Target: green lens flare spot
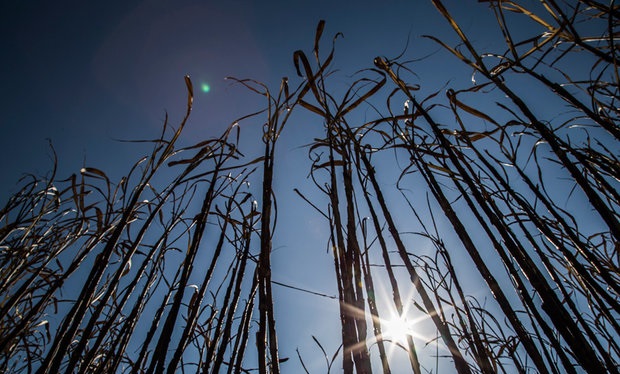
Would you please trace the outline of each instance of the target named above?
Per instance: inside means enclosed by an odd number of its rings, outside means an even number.
[[[209,92],[211,88],[209,84],[205,83],[203,83],[202,82],[201,87],[202,92],[207,93]]]

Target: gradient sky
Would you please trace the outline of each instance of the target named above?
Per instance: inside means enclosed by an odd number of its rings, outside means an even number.
[[[356,1],[354,7],[343,1],[267,1],[263,2],[186,0],[177,1],[155,0],[139,1],[131,0],[96,3],[79,1],[51,2],[42,1],[2,2],[0,20],[0,42],[3,52],[0,73],[0,145],[5,159],[0,165],[0,196],[4,198],[22,172],[45,174],[52,166],[47,139],[52,141],[65,172],[78,170],[85,162],[104,165],[106,170],[121,160],[130,147],[116,143],[112,139],[142,138],[160,129],[166,111],[173,121],[182,117],[185,92],[183,76],[188,73],[196,84],[205,82],[211,86],[210,93],[197,96],[188,136],[218,135],[233,119],[257,107],[250,102],[257,99],[240,88],[224,81],[225,76],[253,78],[274,86],[282,76],[295,76],[291,54],[298,49],[311,50],[315,26],[320,19],[327,20],[326,37],[341,31],[345,37],[338,42],[336,66],[350,74],[363,67],[368,67],[376,55],[397,56],[404,48],[410,33],[411,40],[406,57],[419,57],[430,51],[428,42],[420,40],[420,34],[443,33],[447,30],[445,22],[426,1],[389,0],[380,4],[372,1]],[[450,1],[466,28],[479,23],[476,12],[482,5],[473,3],[466,7],[459,1]],[[453,77],[444,76],[442,82]]]
[[[102,169],[115,180],[129,170],[128,160],[134,161],[148,149],[114,139],[146,139],[158,136],[166,111],[175,126],[184,114],[186,97],[183,75],[189,74],[197,88],[203,83],[210,85],[209,93],[196,93],[192,116],[181,142],[186,145],[220,134],[232,121],[261,107],[262,100],[241,87],[232,85],[224,77],[253,78],[277,89],[281,76],[296,76],[291,56],[296,49],[311,50],[318,20],[326,19],[325,41],[338,32],[345,34],[337,43],[335,66],[347,76],[362,68],[372,67],[373,58],[378,55],[394,57],[402,53],[411,37],[403,59],[422,57],[439,49],[420,35],[430,34],[455,40],[445,21],[427,1],[396,0],[376,1],[291,0],[285,1],[138,0],[99,2],[4,1],[0,7],[0,41],[3,57],[0,63],[0,148],[3,154],[0,164],[0,204],[4,203],[24,171],[44,176],[52,166],[48,138],[57,152],[60,179],[76,173],[85,165]],[[274,244],[274,280],[329,294],[336,294],[331,255],[325,252],[325,243],[299,243],[293,239],[303,232],[325,237],[325,222],[317,216],[304,221],[302,227],[277,227],[287,233]],[[295,348],[308,355],[318,353],[310,334],[322,337],[339,332],[336,302],[312,299],[303,293],[298,299],[294,291],[280,289],[275,296],[295,306],[276,317],[283,356],[297,362]],[[452,0],[446,2],[467,31],[484,43],[487,30],[496,21],[479,15],[485,4]],[[420,66],[420,80],[435,89],[452,80],[469,81],[468,70],[458,70],[441,58],[435,58],[432,63]],[[280,222],[287,222],[287,204],[305,204],[293,199],[292,186],[287,186],[285,178],[295,173],[295,158],[291,157],[279,164],[277,185],[283,190],[280,204],[284,215]],[[280,153],[304,157],[307,151],[299,148],[310,140],[291,137],[281,145]],[[319,253],[313,257],[327,272],[304,271],[308,253]],[[308,323],[305,336],[290,336],[290,331],[301,323]],[[337,349],[339,342],[324,344],[329,353]],[[290,131],[304,135],[303,126]],[[308,170],[298,171],[304,178]],[[319,360],[317,368],[324,368]]]

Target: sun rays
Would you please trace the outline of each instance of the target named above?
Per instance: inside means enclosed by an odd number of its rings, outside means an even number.
[[[388,319],[380,319],[382,326],[382,337],[384,341],[390,341],[398,345],[406,346],[408,337],[413,337],[415,333],[415,323],[410,321],[404,316],[395,315]]]
[[[414,340],[420,341],[424,344],[435,344],[434,337],[421,332],[429,328],[422,325],[431,317],[429,315],[419,312],[417,316],[410,310],[414,303],[408,303],[405,307],[402,314],[398,313],[392,304],[387,303],[387,312],[382,315],[390,316],[385,318],[375,315],[371,316],[372,322],[378,322],[379,330],[376,330],[374,335],[369,335],[367,339],[345,349],[345,354],[347,351],[354,354],[365,347],[371,348],[379,342],[386,343],[390,343],[387,350],[389,360],[394,355],[397,350],[403,350],[408,356],[415,355]],[[356,319],[366,318],[369,316],[368,311],[362,310],[354,306],[344,304],[343,307],[347,314]]]

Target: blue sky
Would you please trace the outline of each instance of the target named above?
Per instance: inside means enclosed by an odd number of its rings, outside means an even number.
[[[27,2],[3,2],[2,7],[0,37],[4,57],[1,62],[0,145],[9,161],[1,164],[2,197],[23,171],[44,174],[51,167],[46,139],[51,139],[66,173],[82,166],[83,162],[106,164],[108,169],[130,152],[127,146],[117,144],[111,139],[127,139],[151,135],[158,130],[167,111],[172,120],[179,120],[183,113],[184,89],[183,75],[189,74],[196,83],[206,81],[213,88],[208,94],[197,97],[192,121],[186,136],[216,135],[236,117],[253,109],[255,97],[223,80],[227,76],[256,79],[274,86],[282,76],[295,76],[291,54],[298,49],[310,50],[316,24],[321,18],[327,21],[326,36],[341,32],[345,35],[338,43],[336,66],[349,74],[369,64],[376,55],[396,56],[404,49],[409,33],[411,38],[408,54],[417,57],[430,51],[428,42],[420,40],[419,35],[446,30],[445,23],[428,3],[390,0],[383,3],[360,1],[353,7],[347,2],[315,1],[222,2],[191,0],[177,1],[150,0],[114,2],[99,5],[71,0],[62,4],[39,1]],[[471,4],[459,12],[467,25],[479,22],[475,12],[481,5]]]

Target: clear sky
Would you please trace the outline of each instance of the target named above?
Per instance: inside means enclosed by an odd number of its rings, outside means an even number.
[[[274,86],[282,76],[295,76],[291,54],[298,49],[310,50],[316,25],[321,18],[327,21],[326,36],[341,32],[345,35],[338,43],[336,66],[350,74],[360,68],[369,66],[376,55],[396,56],[402,51],[410,33],[411,39],[406,56],[417,57],[429,52],[428,43],[420,40],[419,35],[446,31],[445,22],[426,1],[389,0],[384,2],[356,1],[354,6],[345,1],[211,1],[189,0],[173,1],[157,0],[137,1],[132,0],[101,3],[75,1],[52,3],[43,1],[1,2],[0,42],[3,50],[0,73],[1,98],[0,103],[0,145],[6,160],[0,164],[0,192],[3,197],[23,171],[44,174],[51,167],[47,139],[51,139],[66,173],[80,167],[84,162],[105,164],[107,169],[121,160],[129,148],[111,140],[149,136],[158,130],[167,111],[173,121],[182,117],[185,89],[182,76],[189,74],[197,85],[204,82],[210,85],[210,93],[197,96],[192,121],[186,136],[216,135],[236,117],[254,108],[248,100],[255,99],[238,87],[231,87],[224,77],[254,78]],[[464,6],[454,0],[459,15],[466,27],[480,21],[476,15],[482,4]]]
[[[316,25],[320,19],[326,19],[325,41],[339,31],[345,36],[337,42],[335,66],[347,76],[362,68],[372,67],[373,58],[378,55],[396,57],[409,43],[403,59],[419,58],[439,49],[420,37],[426,33],[455,40],[445,21],[427,1],[399,0],[374,1],[292,0],[284,1],[138,0],[98,2],[72,0],[57,2],[35,0],[31,1],[3,1],[0,7],[0,43],[3,57],[0,61],[0,150],[0,202],[4,203],[22,172],[44,175],[52,166],[48,138],[58,153],[60,178],[79,172],[83,165],[98,167],[113,177],[121,177],[130,166],[127,162],[147,152],[134,144],[120,143],[114,139],[149,139],[158,136],[166,111],[174,126],[183,117],[186,99],[183,75],[190,75],[196,88],[209,85],[209,92],[197,92],[192,116],[181,143],[188,144],[219,134],[236,118],[260,108],[261,100],[243,88],[223,80],[227,76],[257,79],[276,89],[282,76],[295,76],[292,55],[295,50],[311,51]],[[302,227],[287,228],[286,223],[293,213],[286,205],[305,205],[291,193],[296,184],[285,181],[306,177],[308,170],[296,170],[295,157],[305,157],[306,150],[297,148],[312,140],[292,137],[284,142],[279,153],[294,156],[275,166],[279,169],[276,182],[284,197],[280,202],[283,217],[278,230],[290,233],[280,237],[274,245],[274,280],[332,295],[336,293],[331,255],[325,251],[325,241],[299,243],[295,238],[303,234],[325,238],[326,223],[318,217],[309,217]],[[321,337],[340,332],[336,302],[304,295],[297,298],[295,291],[277,289],[276,299],[285,300],[292,307],[276,317],[283,355],[296,362],[295,348],[299,347],[303,354],[318,353],[310,335]],[[446,3],[469,32],[485,46],[496,41],[485,40],[486,28],[494,24],[494,19],[480,15],[486,4],[453,0]],[[455,70],[453,63],[437,57],[431,64],[421,65],[420,80],[433,90],[450,80],[469,81],[468,70]],[[325,271],[313,271],[307,264],[309,254]],[[309,326],[299,337],[292,334],[301,323]],[[338,344],[327,342],[324,347],[331,353]],[[302,124],[291,133],[305,134]]]

